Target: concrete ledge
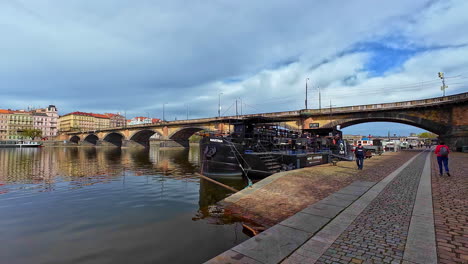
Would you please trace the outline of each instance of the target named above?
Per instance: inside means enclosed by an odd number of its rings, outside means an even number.
[[[324,199],[308,207],[278,224],[250,239],[206,262],[211,264],[218,263],[278,263],[296,250],[346,208],[372,187],[376,183],[372,182],[357,181],[330,195]],[[282,176],[282,172],[274,175],[273,179],[270,177],[259,186],[255,188],[244,189],[240,195],[229,200],[229,202],[234,201],[247,194],[272,182],[277,178]],[[297,260],[301,259],[301,256],[296,256]]]
[[[239,253],[232,250],[229,250],[225,252],[210,260],[204,263],[210,264],[219,263],[230,263],[249,264],[261,264],[261,262],[259,262],[244,255]]]
[[[275,225],[269,229],[250,239],[231,249],[235,251],[262,263],[277,263],[283,259],[310,238],[314,234],[282,225]]]

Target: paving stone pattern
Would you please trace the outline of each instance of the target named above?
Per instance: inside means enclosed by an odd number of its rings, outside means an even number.
[[[438,259],[439,263],[468,263],[468,192],[467,188],[468,184],[468,168],[467,164],[468,158],[468,153],[451,153],[449,159],[449,166],[452,176],[450,177],[445,176],[441,177],[438,176],[438,167],[435,155],[432,155],[432,183],[434,210],[434,217]]]
[[[423,154],[418,157],[397,176],[355,220],[340,236],[320,258],[316,263],[401,263],[403,258],[404,251],[414,203],[421,175],[427,154]]]

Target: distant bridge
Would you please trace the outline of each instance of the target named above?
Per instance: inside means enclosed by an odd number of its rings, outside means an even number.
[[[436,134],[448,144],[453,147],[468,146],[468,92],[455,95],[418,100],[388,103],[317,109],[306,109],[294,111],[278,112],[233,116],[161,122],[156,124],[152,124],[104,129],[96,131],[71,132],[61,133],[57,138],[78,144],[89,145],[103,145],[123,147],[143,146],[148,148],[150,140],[154,141],[161,147],[188,147],[188,139],[195,133],[202,130],[225,132],[232,128],[231,121],[236,120],[257,117],[271,118],[282,122],[284,126],[295,129],[305,129],[332,128],[338,125],[342,128],[357,124],[371,122],[393,122],[407,124],[427,130]]]

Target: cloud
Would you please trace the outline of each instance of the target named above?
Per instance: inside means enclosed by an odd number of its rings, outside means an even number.
[[[440,95],[436,75],[438,71],[445,71],[447,75],[468,74],[468,68],[462,58],[466,57],[466,37],[462,32],[468,25],[468,18],[461,13],[467,5],[462,1],[324,1],[320,2],[294,1],[221,1],[202,3],[179,1],[145,1],[131,2],[120,0],[75,0],[65,1],[51,0],[33,1],[8,0],[0,2],[0,86],[1,108],[22,108],[55,103],[62,114],[75,110],[100,112],[125,111],[131,116],[148,112],[155,117],[161,117],[164,103],[168,119],[185,117],[188,105],[191,118],[217,116],[219,92],[224,114],[234,114],[235,99],[242,98],[242,112],[260,112],[304,109],[305,78],[310,78],[309,107],[318,107],[318,94],[317,85],[321,87],[323,104],[346,105],[421,98]],[[449,84],[449,92],[467,91],[462,84]],[[461,77],[450,82],[464,83]],[[414,83],[421,83],[420,91]]]

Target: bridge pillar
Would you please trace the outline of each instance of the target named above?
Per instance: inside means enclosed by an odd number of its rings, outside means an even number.
[[[462,151],[462,147],[464,146],[468,146],[468,125],[466,126],[459,126],[453,127],[449,133],[445,134],[439,136],[440,139],[445,142],[445,143],[451,150],[456,151]]]
[[[143,148],[146,146],[143,146],[143,145],[132,140],[122,140],[122,147],[129,148]]]
[[[160,139],[151,139],[150,142],[150,147],[163,148],[189,148],[189,140],[180,140]]]

